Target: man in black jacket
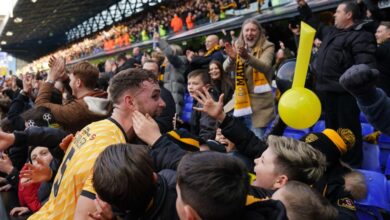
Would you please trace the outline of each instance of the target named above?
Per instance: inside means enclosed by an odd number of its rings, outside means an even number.
[[[335,19],[335,25],[324,39],[319,49],[315,67],[317,80],[316,89],[319,95],[324,110],[326,127],[337,130],[339,128],[350,128],[356,137],[356,143],[354,148],[343,157],[343,160],[353,166],[359,167],[362,160],[362,144],[361,127],[359,117],[360,112],[354,98],[340,85],[338,81],[340,77],[347,69],[353,65],[362,63],[375,66],[375,55],[376,47],[373,35],[362,30],[362,26],[356,22],[360,18],[358,6],[354,3],[350,2],[342,2],[338,7],[334,15]]]
[[[390,56],[390,21],[385,21],[387,22],[381,22],[375,34],[378,45],[378,47],[375,55],[376,55],[377,62],[378,66],[378,69],[380,73],[379,75],[379,79],[377,83],[377,86],[383,90],[388,95],[386,96],[390,96],[390,62],[389,64]]]
[[[214,35],[208,35],[205,41],[205,46],[207,51],[205,55],[203,56],[198,56],[192,51],[187,51],[187,58],[189,61],[191,70],[200,69],[208,69],[208,66],[211,60],[216,60],[222,63],[224,62],[225,58],[222,52],[222,48],[219,45],[219,40],[218,36]]]

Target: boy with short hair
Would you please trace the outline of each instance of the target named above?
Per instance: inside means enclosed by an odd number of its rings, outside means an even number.
[[[191,115],[190,125],[190,129],[191,133],[200,137],[204,142],[210,139],[214,139],[216,133],[217,125],[216,121],[212,118],[206,114],[202,112],[193,111]],[[188,81],[187,88],[190,95],[193,98],[197,91],[202,91],[204,87],[208,90],[211,84],[211,80],[209,75],[207,71],[202,69],[191,71],[188,76]],[[193,107],[202,107],[194,98]]]
[[[296,181],[289,181],[287,184],[278,190],[272,195],[272,199],[276,200],[280,200],[284,205],[286,209],[288,219],[291,220],[312,219],[323,220],[335,220],[337,217],[337,209],[332,206],[328,201],[312,188],[306,184]]]
[[[124,219],[178,219],[175,209],[176,194],[175,185],[175,176],[168,172],[163,171],[156,173],[152,162],[152,158],[148,155],[147,147],[142,145],[124,144],[115,144],[108,147],[100,154],[95,163],[93,170],[93,185],[99,198],[105,202],[109,203],[115,211],[119,213],[115,213]]]
[[[186,154],[180,162],[177,171],[177,186],[176,186],[178,197],[177,196],[176,208],[180,219],[236,219],[241,215],[245,206],[246,197],[249,187],[249,178],[246,167],[239,159],[215,152],[203,152],[199,153]]]

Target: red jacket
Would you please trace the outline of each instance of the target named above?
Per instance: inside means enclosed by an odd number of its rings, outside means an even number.
[[[38,197],[38,191],[41,184],[42,183],[22,184],[19,180],[18,193],[18,194],[20,206],[26,207],[27,206],[32,212],[36,212],[37,211],[41,208],[41,204]],[[24,170],[28,167],[25,166],[21,169]]]

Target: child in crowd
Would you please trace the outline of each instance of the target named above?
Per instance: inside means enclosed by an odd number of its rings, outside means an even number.
[[[340,161],[341,156],[347,152],[355,143],[355,137],[351,130],[347,129],[338,129],[337,131],[330,129],[326,129],[319,133],[309,133],[300,139],[304,141],[320,151],[325,155],[327,163],[326,171],[319,181],[313,184],[313,188],[322,193],[322,195],[330,201],[338,210],[338,219],[356,219],[356,208],[354,204],[354,200],[365,199],[367,191],[364,176],[358,172],[353,170],[349,167]]]
[[[31,147],[29,161],[22,169],[20,173],[20,177],[18,189],[18,194],[20,207],[15,207],[11,210],[10,215],[15,216],[29,215],[34,212],[40,209],[47,200],[50,194],[51,186],[50,179],[51,181],[53,173],[50,167],[52,166],[53,157],[48,148],[41,146],[37,146],[35,147]]]
[[[98,196],[100,203],[106,202],[111,205],[112,209],[118,212],[114,213],[124,219],[171,219],[173,220],[178,219],[175,209],[176,194],[175,185],[175,175],[166,170],[156,173],[153,167],[152,158],[148,154],[146,146],[125,144],[116,144],[108,147],[100,154],[95,163],[93,170],[93,185]],[[91,217],[101,215],[113,217],[112,213],[108,210],[108,214],[96,212],[90,214]]]
[[[272,199],[276,200],[280,200],[284,205],[286,209],[288,219],[291,220],[314,219],[319,220],[335,220],[337,216],[337,210],[324,198],[317,192],[306,184],[296,181],[289,181],[286,185],[278,190],[272,195]]]
[[[191,133],[195,135],[200,137],[203,141],[207,141],[208,139],[212,139],[215,137],[216,127],[217,129],[216,121],[205,113],[193,111],[191,115],[190,126]],[[209,73],[208,75],[207,71],[206,71],[198,69],[200,70],[195,70],[189,73],[188,78],[188,83],[187,88],[190,95],[192,97],[195,95],[196,91],[200,91],[203,89],[210,89],[211,82]],[[201,107],[200,103],[194,101],[193,106],[197,107]]]
[[[326,166],[325,158],[323,154],[306,143],[290,138],[283,137],[269,136],[268,141],[257,138],[249,129],[232,117],[226,115],[223,111],[223,95],[221,95],[218,102],[214,101],[206,89],[202,92],[198,91],[194,97],[203,107],[194,109],[207,114],[221,123],[220,127],[224,136],[236,144],[236,147],[239,152],[250,159],[255,160],[255,166],[254,170],[256,174],[256,179],[252,185],[268,189],[277,189],[283,186],[290,180],[297,180],[309,184],[313,184],[321,177],[325,170]]]

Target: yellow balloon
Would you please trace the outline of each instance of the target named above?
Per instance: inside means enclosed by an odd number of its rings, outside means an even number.
[[[282,120],[289,126],[296,129],[303,129],[308,128],[312,126],[316,123],[320,116],[321,112],[321,104],[318,98],[310,89],[302,88],[293,88],[285,92],[280,98],[278,106],[279,114]]]

